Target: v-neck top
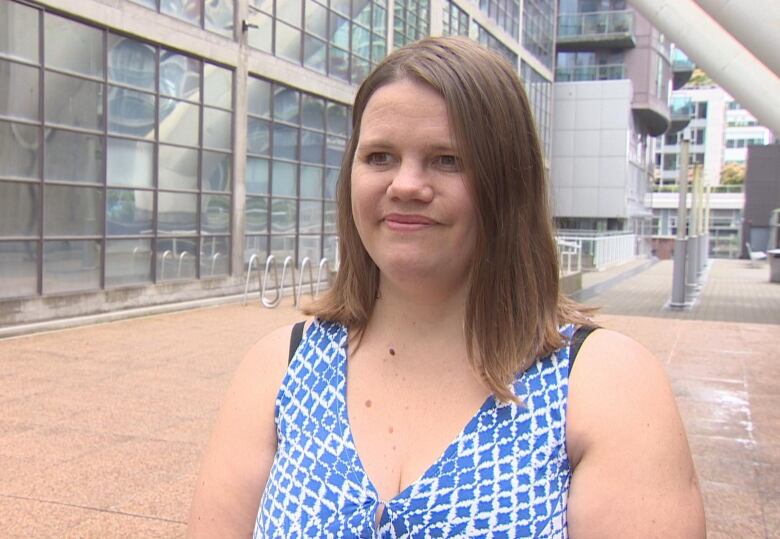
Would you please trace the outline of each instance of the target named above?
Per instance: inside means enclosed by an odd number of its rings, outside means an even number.
[[[275,411],[278,446],[258,511],[253,537],[415,538],[440,537],[566,537],[566,510],[571,471],[566,450],[565,423],[568,388],[569,353],[568,346],[536,362],[517,377],[512,387],[523,404],[503,403],[491,395],[442,454],[420,477],[391,500],[381,500],[358,456],[350,428],[346,402],[347,345],[348,331],[338,323],[315,320],[307,331],[290,364],[277,397]],[[574,327],[568,326],[560,331],[569,339]],[[384,505],[381,518],[375,522],[380,505]]]

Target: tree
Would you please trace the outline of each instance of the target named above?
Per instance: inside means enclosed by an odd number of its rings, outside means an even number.
[[[745,165],[740,163],[727,163],[722,167],[720,177],[720,183],[724,185],[741,185],[745,182],[746,169]]]
[[[685,87],[694,88],[705,87],[709,87],[716,86],[714,82],[703,70],[699,68],[695,68],[691,77],[689,81],[686,83]]]

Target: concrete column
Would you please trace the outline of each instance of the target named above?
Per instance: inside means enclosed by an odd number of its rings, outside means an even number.
[[[684,308],[686,304],[686,263],[687,241],[685,232],[687,219],[687,188],[688,184],[687,169],[689,150],[689,138],[684,138],[680,144],[680,149],[678,167],[678,187],[679,191],[677,221],[677,233],[674,246],[672,294],[669,306],[673,308]]]
[[[248,64],[248,47],[246,43],[247,35],[242,30],[242,21],[248,17],[248,0],[239,0],[235,5],[235,26],[239,40],[239,48],[233,80],[233,109],[234,113],[233,130],[233,191],[231,245],[232,276],[238,280],[244,276],[245,210],[246,178],[247,114],[248,107],[247,94]]]

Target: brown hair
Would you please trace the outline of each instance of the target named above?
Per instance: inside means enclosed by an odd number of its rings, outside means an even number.
[[[465,38],[427,38],[394,51],[377,66],[358,89],[353,110],[353,133],[342,163],[337,194],[340,267],[334,285],[324,297],[306,309],[307,314],[342,323],[360,337],[373,310],[379,288],[379,270],[363,246],[353,220],[351,197],[351,170],[361,128],[362,115],[371,96],[379,87],[405,78],[429,85],[443,96],[460,156],[471,175],[478,227],[475,255],[472,263],[465,318],[465,335],[471,363],[499,400],[518,401],[509,387],[516,375],[538,358],[560,348],[564,342],[558,327],[563,323],[590,324],[582,310],[559,292],[558,253],[553,234],[542,153],[527,97],[516,72],[502,57]]]

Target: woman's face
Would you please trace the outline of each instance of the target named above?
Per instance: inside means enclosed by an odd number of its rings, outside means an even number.
[[[364,111],[351,173],[351,195],[354,220],[363,244],[385,278],[400,282],[428,282],[458,288],[466,284],[476,242],[476,216],[469,184],[472,180],[464,170],[461,158],[457,152],[444,100],[435,90],[419,82],[400,80],[381,87],[371,96]]]

